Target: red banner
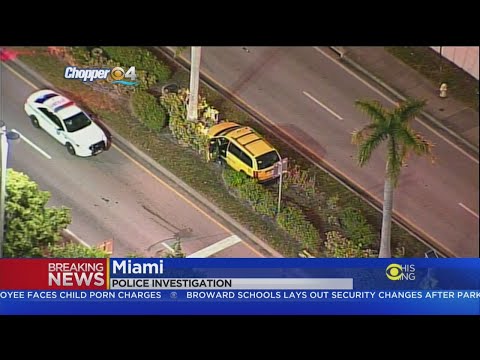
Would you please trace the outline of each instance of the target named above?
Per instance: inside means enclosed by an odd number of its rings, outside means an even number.
[[[0,259],[0,290],[99,290],[108,289],[108,274],[107,259]]]

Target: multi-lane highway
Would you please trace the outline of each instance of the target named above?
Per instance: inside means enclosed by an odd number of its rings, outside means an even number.
[[[22,134],[23,140],[10,146],[8,166],[25,173],[38,183],[41,189],[51,192],[50,206],[65,206],[72,209],[73,221],[69,229],[90,245],[95,245],[109,239],[113,239],[115,257],[137,252],[151,257],[172,245],[176,239],[181,239],[184,252],[189,256],[198,257],[263,257],[260,252],[231,232],[225,225],[172,186],[156,172],[145,167],[131,156],[116,146],[109,151],[92,158],[79,158],[70,156],[65,148],[44,132],[33,127],[23,109],[24,101],[34,90],[45,87],[38,81],[28,76],[13,64],[0,64],[0,116],[10,130],[14,130]]]
[[[377,100],[387,106],[393,105],[385,96],[347,69],[328,53],[328,48],[310,47],[202,47],[201,70],[203,74],[262,116],[276,129],[314,153],[339,173],[378,200],[382,200],[385,163],[382,148],[374,154],[368,166],[359,169],[355,161],[356,148],[351,143],[351,132],[367,123],[369,119],[354,107],[354,101],[358,99]],[[432,243],[459,257],[479,257],[479,163],[477,158],[468,154],[438,132],[416,120],[413,124],[414,129],[422,133],[435,144],[435,165],[427,159],[411,157],[402,172],[394,200],[395,213]],[[186,51],[182,56],[187,60],[190,56]]]

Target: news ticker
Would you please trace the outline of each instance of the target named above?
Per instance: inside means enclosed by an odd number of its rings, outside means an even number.
[[[114,290],[84,291],[80,290],[66,291],[43,291],[39,290],[25,291],[0,291],[0,300],[58,300],[62,301],[91,300],[148,300],[179,301],[186,300],[190,301],[243,300],[249,301],[256,300],[282,301],[286,300],[293,301],[303,300],[308,301],[340,301],[363,300],[396,300],[438,299],[449,300],[454,299],[473,300],[473,304],[480,304],[480,291],[473,290],[451,291],[365,291],[317,290],[275,290],[257,289],[255,290],[178,290],[174,291],[136,290]]]
[[[407,290],[392,291],[388,290],[374,291],[334,290],[258,290],[87,290],[52,290],[48,291],[38,290],[22,290],[0,291],[0,315],[475,315],[480,316],[480,292],[476,290],[455,291]]]

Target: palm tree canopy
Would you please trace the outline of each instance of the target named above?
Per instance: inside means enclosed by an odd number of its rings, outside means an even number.
[[[361,129],[354,131],[352,135],[352,142],[358,146],[358,162],[361,167],[369,161],[373,152],[382,142],[387,141],[387,174],[396,186],[402,165],[411,151],[418,155],[431,155],[433,145],[422,136],[411,128],[410,121],[421,111],[425,104],[424,100],[408,100],[398,105],[397,107],[390,111],[383,107],[378,101],[367,101],[359,100],[354,104],[372,119],[370,123]]]

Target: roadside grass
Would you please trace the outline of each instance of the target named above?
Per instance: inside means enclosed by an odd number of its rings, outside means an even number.
[[[479,97],[478,93],[479,89],[478,80],[448,60],[442,57],[436,52],[428,47],[421,47],[397,46],[395,47],[384,47],[387,51],[429,79],[435,86],[439,87],[444,82],[448,84],[448,91],[450,96],[462,102],[467,106],[479,112]]]
[[[292,251],[293,247],[284,245],[292,241],[286,237],[285,233],[276,227],[274,223],[266,222],[253,211],[233,197],[225,187],[221,178],[219,168],[215,165],[201,160],[195,152],[176,143],[167,130],[157,133],[151,131],[131,116],[128,103],[125,99],[115,99],[106,94],[94,92],[87,87],[74,81],[69,81],[59,77],[58,73],[64,74],[58,69],[63,69],[65,65],[62,61],[47,55],[25,56],[20,56],[21,61],[37,71],[67,95],[79,91],[71,97],[88,109],[95,112],[105,123],[174,174],[180,178],[186,183],[204,195],[208,199],[245,226],[249,230],[270,244],[286,257],[298,257],[298,251]]]
[[[258,236],[262,238],[287,257],[297,257],[299,248],[292,246],[292,241],[272,222],[266,221],[251,209],[233,197],[225,187],[222,180],[216,165],[201,160],[195,152],[176,143],[167,129],[157,133],[151,131],[132,117],[128,100],[93,91],[79,82],[63,79],[64,62],[47,54],[39,54],[35,56],[20,56],[22,61],[40,73],[49,81],[75,100],[94,112],[108,125],[163,166],[194,188]],[[304,196],[293,188],[288,189],[284,196],[289,200],[303,207],[309,218],[317,228],[322,230],[322,239],[324,240],[325,221],[321,219],[323,214],[318,208],[321,198],[338,196],[338,207],[352,206],[359,209],[374,227],[379,239],[381,224],[381,214],[326,173],[312,164],[293,148],[266,132],[259,131],[265,134],[268,140],[279,149],[283,157],[289,157],[291,166],[297,164],[315,178],[317,196],[307,203]],[[206,97],[208,102],[219,110],[221,117],[260,129],[261,127],[229,100],[202,84],[199,91]],[[404,248],[404,257],[423,257],[428,248],[394,223],[392,229],[392,248]],[[175,65],[170,59],[160,58],[173,67],[173,75],[170,81],[175,82],[182,86],[187,86],[189,81],[189,73]]]

